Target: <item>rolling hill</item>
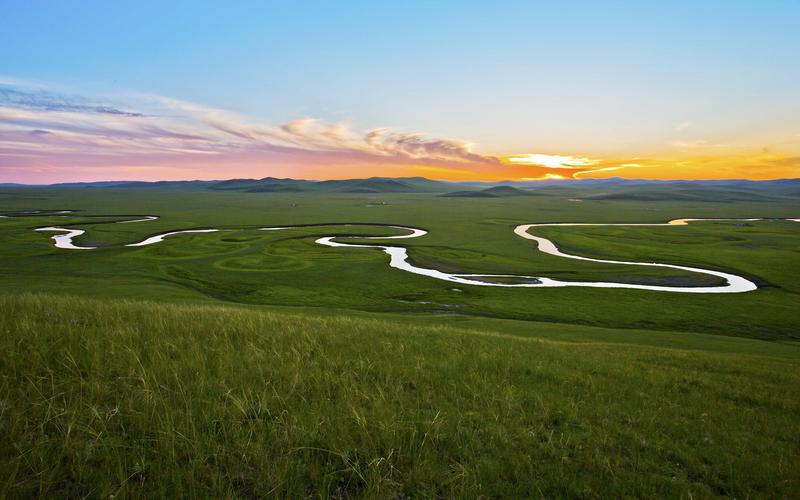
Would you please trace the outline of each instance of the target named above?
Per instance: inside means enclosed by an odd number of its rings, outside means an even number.
[[[362,193],[387,193],[444,192],[452,189],[453,184],[419,177],[401,178],[391,178],[375,177],[363,179],[351,179],[315,181],[267,177],[263,179],[238,179],[216,182],[208,187],[213,190],[223,190],[247,192],[304,192],[308,191],[323,192]]]
[[[775,198],[765,193],[714,187],[699,187],[665,186],[665,187],[630,189],[610,193],[598,194],[585,197],[586,200],[642,201],[684,201],[707,202],[763,202],[770,201]]]
[[[512,186],[504,185],[492,187],[477,191],[457,191],[443,194],[440,196],[449,197],[480,198],[514,197],[517,196],[530,196],[535,194]]]
[[[800,179],[782,179],[765,181],[731,180],[666,181],[616,178],[600,179],[483,182],[478,181],[454,182],[433,180],[422,177],[404,177],[396,178],[380,177],[327,180],[322,181],[286,178],[265,177],[260,179],[197,180],[148,182],[144,181],[120,181],[78,182],[54,184],[47,187],[78,189],[123,189],[128,188],[145,189],[194,190],[228,191],[247,193],[349,193],[354,194],[427,193],[456,198],[493,198],[537,195],[599,201],[690,202],[763,202],[777,200],[795,200],[800,198]],[[0,185],[9,189],[36,187],[21,185]]]

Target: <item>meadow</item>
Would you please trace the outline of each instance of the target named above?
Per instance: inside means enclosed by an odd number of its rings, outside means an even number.
[[[0,279],[7,290],[180,301],[210,301],[378,312],[426,312],[624,328],[690,331],[772,339],[798,338],[795,309],[800,288],[797,223],[784,221],[732,222],[699,222],[680,227],[626,228],[603,227],[541,228],[536,231],[552,239],[565,251],[591,257],[671,263],[734,272],[761,285],[759,292],[726,296],[583,289],[528,290],[462,286],[388,269],[386,255],[370,249],[331,249],[313,243],[320,235],[389,235],[402,233],[391,228],[328,226],[271,232],[253,230],[259,227],[301,224],[372,223],[421,227],[430,231],[426,236],[402,241],[414,263],[450,272],[536,275],[566,280],[595,280],[655,284],[708,284],[706,276],[667,269],[607,265],[566,259],[537,252],[535,245],[512,234],[516,224],[539,222],[662,222],[679,217],[712,218],[786,218],[798,216],[795,200],[768,202],[710,202],[568,201],[574,195],[478,199],[446,198],[424,193],[337,194],[301,193],[241,193],[138,188],[113,190],[19,189],[1,197],[0,211],[80,209],[71,217],[26,217],[1,219]],[[90,252],[56,251],[48,234],[32,231],[35,227],[57,224],[87,229],[75,242],[101,248]],[[121,246],[164,231],[206,227],[234,229],[226,232],[177,236],[151,247],[129,248]],[[110,223],[125,214],[158,215],[159,220],[129,224]]]
[[[36,295],[0,298],[2,426],[2,488],[9,497],[227,497],[393,497],[654,497],[792,497],[798,492],[800,386],[797,347],[751,340],[709,341],[704,350],[691,348],[700,335],[688,334],[683,345],[668,347],[604,342],[603,332],[586,326],[571,329],[591,342],[537,338],[537,333],[559,337],[560,325],[528,324],[529,336],[334,315],[324,317],[205,305],[169,305]]]
[[[182,188],[1,188],[0,215],[35,210],[76,210],[65,217],[30,215],[0,219],[0,435],[0,486],[4,496],[147,496],[476,497],[793,497],[800,488],[800,352],[797,308],[800,279],[799,224],[778,219],[798,217],[795,199],[718,200],[602,199],[602,190],[493,198],[440,197],[433,193],[244,193]],[[733,272],[756,282],[760,290],[739,294],[686,294],[614,289],[512,289],[457,285],[390,269],[385,254],[371,249],[328,248],[313,244],[318,236],[335,234],[358,244],[360,236],[391,236],[399,231],[377,226],[343,226],[352,222],[423,227],[430,232],[424,237],[393,242],[407,247],[414,263],[454,272],[521,274],[567,279],[704,285],[704,276],[667,269],[631,268],[565,259],[544,254],[512,232],[516,224],[556,222],[662,222],[679,217],[772,219],[752,222],[711,221],[678,227],[586,227],[538,229],[566,252],[593,257],[671,263]],[[50,235],[33,230],[47,224],[87,229],[75,242],[98,250],[71,251],[54,248]],[[225,232],[176,236],[147,248],[121,246],[170,229],[227,228]],[[159,220],[127,224],[114,223],[132,215],[159,215]],[[271,232],[255,228],[298,224],[332,224]]]

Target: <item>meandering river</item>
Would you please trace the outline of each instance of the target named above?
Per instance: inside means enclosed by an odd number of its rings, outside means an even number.
[[[696,221],[758,221],[763,219],[713,219],[683,218],[661,223],[560,223],[521,224],[515,227],[513,232],[519,237],[536,242],[539,251],[558,257],[615,265],[661,267],[714,276],[725,280],[726,284],[715,286],[668,286],[596,281],[563,281],[545,277],[521,275],[485,274],[457,274],[416,266],[411,262],[406,247],[379,244],[345,243],[336,240],[338,236],[325,236],[314,240],[317,244],[330,247],[349,248],[369,248],[380,249],[390,257],[389,267],[407,272],[463,285],[520,288],[544,288],[577,287],[630,289],[682,293],[738,293],[757,290],[756,284],[741,276],[720,271],[664,263],[625,261],[592,258],[563,252],[549,239],[531,234],[531,230],[539,227],[602,226],[619,226],[624,227],[683,226]],[[73,243],[73,239],[84,234],[84,230],[64,227],[49,226],[36,228],[36,231],[63,233],[51,236],[57,248],[75,250],[94,250],[98,247],[80,246]],[[143,247],[162,242],[168,237],[190,233],[209,233],[222,231],[226,229],[207,228],[170,231],[151,236],[139,242],[124,245],[128,247]],[[401,226],[384,226],[409,232],[407,234],[388,236],[353,236],[349,237],[367,240],[384,240],[417,238],[428,234],[424,229]],[[257,229],[264,231],[284,231],[300,227],[314,227],[329,226],[333,224],[263,227]],[[135,223],[156,220],[157,216],[148,215],[116,222],[119,223]],[[40,210],[12,216],[40,214]],[[65,210],[52,213],[61,216],[71,212]],[[785,219],[799,223],[800,219]],[[349,226],[352,224],[335,224],[339,226]],[[356,224],[364,227],[373,224]]]

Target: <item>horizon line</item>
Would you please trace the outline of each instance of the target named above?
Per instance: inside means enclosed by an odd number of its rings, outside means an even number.
[[[246,178],[242,177],[206,179],[176,179],[142,180],[133,179],[117,180],[88,180],[66,181],[47,183],[31,183],[8,181],[0,181],[0,186],[47,187],[74,184],[117,184],[140,183],[150,184],[171,182],[200,183],[207,183],[222,182],[234,180],[249,181],[261,181],[270,179],[312,182],[345,181],[379,179],[397,180],[406,179],[416,179],[453,184],[466,183],[494,184],[523,182],[528,183],[571,183],[591,181],[661,182],[752,182],[756,183],[782,181],[800,180],[800,177],[778,177],[769,179],[726,178],[718,179],[660,179],[613,177],[557,178],[529,179],[505,179],[496,181],[486,180],[457,180],[439,179],[420,176],[379,176],[363,177],[316,179],[268,176],[261,178]]]

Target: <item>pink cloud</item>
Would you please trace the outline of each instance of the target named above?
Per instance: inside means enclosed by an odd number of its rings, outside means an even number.
[[[430,138],[420,133],[400,132],[383,127],[356,133],[343,123],[328,123],[312,118],[303,118],[276,125],[261,123],[250,118],[223,110],[160,96],[133,95],[120,104],[64,96],[40,90],[10,89],[6,86],[0,94],[0,176],[4,180],[17,180],[33,172],[46,172],[54,178],[72,179],[98,175],[97,168],[106,166],[101,178],[115,178],[121,173],[148,172],[156,176],[159,171],[185,174],[192,170],[197,177],[220,177],[220,166],[228,173],[235,164],[238,176],[245,172],[258,176],[286,170],[287,164],[296,170],[286,174],[302,177],[311,172],[321,172],[324,166],[347,167],[351,169],[416,165],[451,166],[499,164],[498,158],[473,153],[463,140]]]

